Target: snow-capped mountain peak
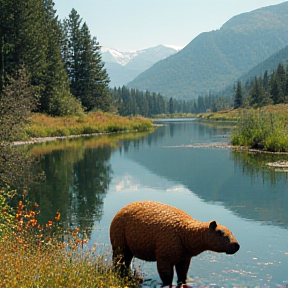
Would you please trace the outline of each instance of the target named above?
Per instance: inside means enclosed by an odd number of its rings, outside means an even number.
[[[136,51],[121,52],[113,48],[106,47],[102,47],[101,50],[102,56],[102,60],[107,63],[117,63],[123,66],[127,65],[133,59],[137,57],[142,55],[142,56],[146,55],[145,57],[149,59],[152,58],[156,60],[151,62],[155,62],[167,57],[179,51],[179,47],[175,48],[176,46],[172,47],[172,45],[158,45],[158,46],[145,49]]]
[[[104,62],[114,62],[124,66],[132,60],[130,59],[132,59],[138,55],[138,53],[137,51],[125,52],[121,52],[115,49],[107,47],[102,47],[101,50],[102,54],[102,58]]]
[[[162,45],[158,45],[158,46],[136,51],[121,52],[115,49],[106,47],[101,47],[102,59],[104,63],[110,79],[110,87],[118,87],[124,85],[133,80],[134,78],[157,62],[174,54],[179,51],[176,49]]]

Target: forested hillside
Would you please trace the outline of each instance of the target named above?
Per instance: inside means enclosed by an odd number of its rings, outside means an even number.
[[[266,59],[276,52],[285,47],[288,43],[288,27],[287,23],[288,15],[288,2],[259,9],[254,11],[236,16],[225,23],[219,30],[203,33],[194,39],[183,49],[176,54],[157,63],[134,79],[132,82],[128,83],[128,87],[143,89],[160,92],[163,96],[188,99],[195,98],[199,95],[210,90],[219,91],[253,67]]]
[[[267,70],[268,74],[271,74],[277,67],[279,63],[283,64],[284,65],[288,63],[288,46],[286,46],[286,47],[275,53],[267,59],[254,67],[246,73],[241,76],[239,80],[245,81],[249,79],[256,77],[254,76],[260,77],[258,76],[263,76],[266,70]]]

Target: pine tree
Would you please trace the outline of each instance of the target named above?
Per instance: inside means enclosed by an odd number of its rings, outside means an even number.
[[[79,84],[79,80],[80,78],[79,74],[80,68],[80,61],[81,63],[80,56],[81,38],[80,29],[82,20],[76,10],[72,9],[69,15],[69,19],[64,19],[62,27],[64,31],[65,38],[63,41],[63,47],[62,45],[63,53],[63,58],[71,84],[70,83],[71,92],[76,98],[80,98],[81,88]]]
[[[249,93],[250,93],[250,105],[256,108],[256,107],[260,107],[265,105],[263,103],[264,99],[264,91],[261,85],[260,86],[259,78],[257,77],[254,78],[254,83]]]
[[[205,106],[204,97],[202,96],[198,96],[198,112],[205,112]]]
[[[284,92],[286,100],[288,97],[288,63],[285,70],[285,72],[286,76],[285,79]]]
[[[145,97],[147,101],[148,105],[148,115],[149,117],[153,115],[154,114],[153,99],[151,93],[148,91],[145,92]]]
[[[146,98],[143,93],[144,92],[139,93],[141,92],[137,89],[136,88],[135,94],[136,102],[139,109],[139,114],[143,116],[148,117],[149,111],[148,102]]]
[[[238,81],[237,84],[236,92],[234,98],[234,109],[236,109],[242,106],[243,100],[243,95],[241,83],[242,82]]]
[[[45,20],[45,10],[42,0],[2,0],[0,2],[1,20],[0,20],[2,43],[1,67],[4,84],[9,75],[13,75],[13,71],[17,71],[24,65],[31,74],[31,82],[34,86],[38,86],[40,90],[43,86],[43,71],[45,71],[46,60],[47,42]]]
[[[80,99],[87,111],[94,109],[100,109],[107,112],[110,109],[111,101],[108,85],[110,81],[102,60],[99,43],[97,41],[96,37],[91,37],[90,32],[86,23],[81,26],[82,20],[76,10],[72,9],[68,19],[65,19],[62,26],[66,38],[62,46],[62,53],[67,71],[68,74],[71,81],[71,91],[76,98]]]
[[[268,71],[266,70],[263,76],[263,83],[262,85],[265,92],[268,91],[269,82]]]
[[[44,3],[46,10],[48,44],[47,42],[46,69],[43,83],[45,84],[40,100],[41,104],[41,111],[53,115],[58,116],[78,114],[82,113],[81,103],[75,99],[75,98],[70,92],[70,82],[62,59],[61,50],[61,41],[63,37],[60,24],[55,13],[57,12],[53,9],[54,3],[50,0],[45,0]]]
[[[285,101],[285,82],[286,74],[283,66],[280,62],[275,72],[271,75],[270,86],[270,91],[271,97],[273,100],[274,104],[284,103]]]
[[[172,96],[169,101],[169,113],[172,114],[174,113],[174,102]]]

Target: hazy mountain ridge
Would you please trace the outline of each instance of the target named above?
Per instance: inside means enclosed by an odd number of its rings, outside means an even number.
[[[267,59],[254,67],[246,73],[245,73],[239,78],[242,80],[248,80],[252,78],[257,77],[263,76],[263,75],[267,69],[268,75],[269,75],[274,71],[276,70],[279,63],[283,63],[284,67],[288,64],[288,44],[286,47],[275,53]]]
[[[128,83],[129,87],[144,89],[151,91],[159,92],[165,96],[170,97],[191,99],[196,97],[201,93],[211,90],[221,90],[226,86],[235,81],[244,73],[270,56],[284,47],[288,44],[288,27],[287,23],[288,15],[288,2],[259,9],[253,11],[235,16],[229,20],[218,30],[202,33],[195,38],[184,48],[176,54],[158,62],[142,73],[132,81]]]
[[[106,68],[111,81],[110,83],[110,87],[116,87],[120,86],[125,85],[132,80],[141,73],[147,69],[160,60],[165,58],[177,52],[177,50],[173,48],[167,47],[163,45],[158,45],[158,46],[137,51],[125,52],[121,52],[114,49],[108,48],[102,48],[102,59],[105,63],[105,68]]]

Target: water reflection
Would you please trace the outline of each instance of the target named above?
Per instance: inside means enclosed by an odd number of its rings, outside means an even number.
[[[117,135],[116,137],[108,136],[73,139],[68,139],[50,143],[44,143],[34,146],[30,153],[39,159],[40,167],[45,175],[45,181],[30,186],[30,191],[29,196],[31,200],[38,203],[41,207],[40,222],[45,223],[49,220],[53,219],[56,211],[61,211],[63,224],[67,227],[77,227],[87,231],[91,230],[95,221],[100,221],[103,213],[103,200],[107,192],[112,175],[112,168],[109,162],[113,148],[121,146],[121,138],[133,138],[137,137],[133,134],[129,135]]]
[[[199,148],[192,146],[204,143],[229,141],[227,128],[222,129],[211,128],[199,123],[172,123],[172,126],[179,125],[178,129],[171,134],[171,125],[164,126],[149,136],[147,142],[143,142],[140,152],[135,150],[132,144],[127,142],[126,147],[127,156],[156,174],[167,179],[172,180],[183,185],[207,202],[219,203],[243,218],[281,226],[288,227],[288,210],[287,173],[278,173],[273,169],[266,167],[265,163],[286,159],[287,155],[258,154],[239,152],[228,149],[214,148]],[[153,148],[150,147],[153,142]]]
[[[239,167],[242,171],[244,175],[250,176],[252,182],[255,177],[261,177],[263,183],[268,182],[273,186],[277,185],[277,183],[283,179],[287,179],[288,175],[284,169],[280,169],[267,167],[267,163],[274,162],[284,161],[288,161],[288,155],[284,154],[277,154],[263,153],[243,151],[232,151],[232,157],[233,155],[235,165]],[[277,172],[285,172],[283,173],[275,173]]]

